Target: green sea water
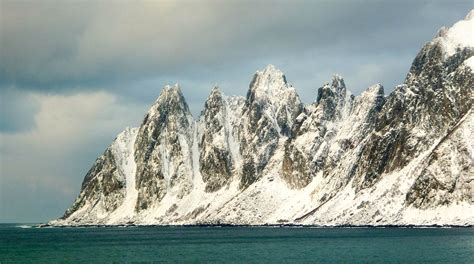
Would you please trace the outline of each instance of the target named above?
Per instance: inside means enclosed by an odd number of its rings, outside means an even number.
[[[474,228],[341,228],[225,227],[125,227],[67,228],[29,228],[25,226],[2,224],[0,228],[0,263],[128,263],[132,262],[213,263],[474,263]]]

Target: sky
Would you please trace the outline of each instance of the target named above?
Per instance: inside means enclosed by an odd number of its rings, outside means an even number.
[[[346,0],[326,1],[118,1],[14,1],[0,0],[0,222],[39,223],[61,216],[78,195],[83,178],[95,160],[125,127],[139,125],[146,111],[156,99],[164,85],[179,83],[193,115],[197,118],[212,87],[217,84],[224,94],[244,96],[254,72],[271,63],[283,71],[304,102],[310,103],[316,99],[316,89],[330,80],[333,73],[344,77],[347,88],[357,95],[373,84],[381,83],[388,94],[395,85],[402,83],[416,54],[426,42],[430,41],[442,26],[449,26],[465,17],[474,6],[473,0],[419,1]]]

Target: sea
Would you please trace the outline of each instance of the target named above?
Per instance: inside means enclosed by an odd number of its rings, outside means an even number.
[[[34,225],[16,224],[0,224],[0,263],[148,263],[474,263],[474,228],[372,228],[267,227],[201,226],[179,227],[138,227],[134,226],[120,227],[38,228]]]

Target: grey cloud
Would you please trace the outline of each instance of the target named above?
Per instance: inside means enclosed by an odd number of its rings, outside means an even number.
[[[9,87],[11,88],[5,88],[0,99],[1,104],[0,109],[0,133],[16,133],[31,131],[35,126],[34,117],[39,108],[38,102],[28,93]]]
[[[251,65],[258,61],[271,61],[274,57],[295,61],[308,51],[313,53],[312,59],[318,61],[324,54],[329,54],[341,64],[352,54],[390,53],[397,54],[401,51],[417,51],[422,43],[430,39],[441,25],[460,19],[466,13],[470,5],[469,1],[449,3],[445,2],[407,1],[397,2],[389,1],[318,1],[314,2],[292,1],[281,1],[277,3],[236,1],[180,2],[166,2],[152,3],[85,3],[3,2],[1,25],[2,35],[0,79],[33,89],[53,90],[60,91],[74,86],[89,87],[106,84],[129,83],[149,78],[174,76],[178,77],[198,75],[206,71],[217,71],[224,69],[232,73],[237,72],[242,65]],[[279,66],[284,70],[292,64]]]
[[[60,216],[68,205],[73,202],[83,178],[93,162],[113,140],[115,136],[127,126],[137,126],[147,106],[122,101],[115,96],[105,92],[89,92],[72,95],[44,95],[34,94],[33,96],[39,104],[39,109],[35,115],[35,128],[31,131],[19,133],[0,133],[0,222],[15,221],[27,222],[34,221],[44,221],[50,218]]]

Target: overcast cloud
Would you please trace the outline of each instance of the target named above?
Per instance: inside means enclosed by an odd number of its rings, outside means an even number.
[[[424,43],[430,41],[442,25],[449,26],[464,17],[473,6],[472,1],[276,1],[152,1],[145,2],[79,1],[2,1],[0,5],[0,91],[1,99],[0,134],[0,222],[38,222],[59,216],[73,201],[78,193],[83,177],[95,159],[124,127],[138,125],[146,110],[158,96],[163,85],[179,82],[194,116],[198,115],[212,86],[217,83],[226,94],[245,95],[253,73],[269,64],[273,64],[284,71],[305,102],[314,101],[317,89],[335,73],[343,76],[349,89],[356,95],[374,83],[382,83],[388,92],[403,81],[413,59]]]

